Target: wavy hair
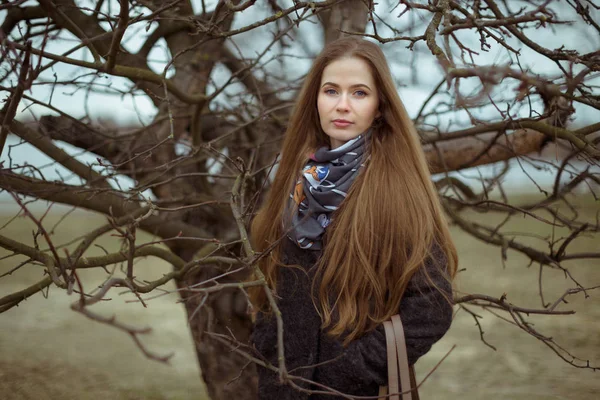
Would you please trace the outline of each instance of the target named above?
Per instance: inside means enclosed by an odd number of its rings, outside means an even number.
[[[327,228],[325,244],[317,269],[313,299],[321,316],[324,328],[334,337],[344,337],[345,344],[369,331],[398,312],[402,297],[410,279],[432,255],[433,248],[439,246],[445,255],[444,265],[438,266],[450,280],[456,273],[458,260],[437,193],[432,182],[426,159],[415,128],[398,95],[384,54],[376,44],[362,39],[346,37],[329,43],[315,60],[300,91],[284,137],[280,163],[266,201],[252,222],[251,235],[254,248],[262,252],[271,249],[270,253],[261,258],[259,265],[270,288],[276,288],[278,269],[285,267],[280,261],[280,246],[274,244],[284,235],[282,221],[292,188],[310,152],[324,145],[329,145],[329,138],[321,129],[317,107],[317,97],[324,68],[332,62],[345,57],[359,57],[369,65],[377,87],[381,117],[375,125],[367,148],[371,157],[351,187],[347,197],[333,215],[331,224]],[[254,305],[264,310],[269,308],[263,288],[254,288],[250,294]]]

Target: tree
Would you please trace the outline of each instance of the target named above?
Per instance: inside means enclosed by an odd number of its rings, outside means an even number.
[[[541,308],[531,309],[511,304],[506,298],[480,294],[456,295],[457,305],[477,318],[473,308],[491,309],[508,315],[523,331],[541,340],[567,362],[582,368],[598,368],[586,360],[578,359],[526,321],[529,314],[563,315],[572,311],[559,309],[568,296],[582,292],[590,296],[594,288],[577,281],[566,265],[574,260],[598,262],[600,253],[570,253],[570,245],[580,237],[599,234],[599,222],[561,213],[554,205],[570,203],[570,192],[582,186],[598,202],[595,192],[600,181],[600,123],[588,120],[600,107],[597,90],[600,52],[580,41],[571,46],[562,34],[578,31],[589,35],[591,46],[599,31],[597,4],[583,0],[554,1],[442,0],[428,2],[351,0],[295,1],[222,0],[209,6],[208,2],[139,0],[131,1],[22,0],[2,3],[2,90],[7,92],[1,113],[0,150],[5,160],[0,171],[0,188],[14,198],[23,213],[37,224],[44,246],[31,246],[0,235],[0,246],[45,266],[46,274],[37,284],[0,298],[0,311],[5,312],[51,285],[79,294],[72,309],[129,333],[149,358],[165,361],[137,341],[139,331],[123,322],[107,319],[93,311],[93,305],[115,287],[125,287],[140,297],[175,279],[185,304],[204,379],[212,399],[255,398],[255,363],[261,364],[245,346],[252,328],[245,287],[262,285],[273,302],[272,294],[262,279],[242,282],[255,267],[258,257],[249,244],[246,228],[267,187],[286,121],[308,63],[323,44],[343,35],[360,35],[382,44],[402,85],[409,81],[431,89],[414,116],[445,209],[451,221],[477,239],[498,247],[503,258],[509,250],[523,254],[541,269],[559,269],[572,279],[572,287],[558,299],[545,300],[540,286]],[[107,216],[107,224],[83,237],[69,254],[54,243],[42,221],[28,210],[28,200],[32,198],[88,209]],[[128,130],[95,122],[93,112],[78,116],[51,102],[54,92],[62,88],[85,91],[87,99],[108,95],[132,102],[144,97],[152,106],[140,113],[141,126]],[[545,252],[520,240],[519,235],[465,216],[465,209],[501,215],[505,221],[520,215],[567,231],[565,236],[548,238]],[[545,168],[554,174],[556,183],[550,192],[540,188],[543,199],[516,205],[503,190],[503,176],[522,165]],[[78,177],[78,183],[46,179],[33,166],[9,164],[5,142],[9,133],[32,145]],[[98,293],[87,295],[76,271],[82,268],[101,268],[121,261],[127,265],[123,278],[110,277]],[[153,282],[136,281],[134,260],[144,257],[160,257],[174,266],[172,272]],[[123,237],[123,250],[100,257],[86,257],[86,252],[97,237],[113,232]],[[478,185],[468,182],[456,171],[494,163],[501,166],[492,176],[482,176]],[[98,156],[95,165],[87,165],[58,146],[59,140]],[[164,246],[136,244],[137,229],[157,235]],[[18,107],[38,106],[33,123],[16,119]],[[120,187],[118,176],[129,176],[135,183],[130,189]],[[293,379],[282,362],[275,367],[283,379]],[[44,101],[41,87],[51,88]],[[552,47],[539,43],[550,38]],[[108,109],[119,110],[118,101]]]

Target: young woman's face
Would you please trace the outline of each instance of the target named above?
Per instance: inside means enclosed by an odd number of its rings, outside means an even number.
[[[374,79],[369,66],[363,59],[356,57],[346,57],[331,62],[323,71],[318,95],[317,104],[321,127],[326,134],[330,137],[331,147],[333,149],[358,136],[369,128],[375,119],[381,115],[378,109],[379,103],[377,90]]]

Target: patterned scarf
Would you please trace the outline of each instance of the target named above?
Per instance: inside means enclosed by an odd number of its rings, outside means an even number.
[[[327,147],[321,147],[311,156],[293,190],[290,194],[290,208],[298,211],[291,216],[292,227],[288,233],[288,237],[302,249],[322,250],[322,238],[326,227],[330,224],[332,212],[336,210],[347,195],[348,190],[358,174],[360,167],[364,166],[363,161],[363,155],[365,151],[365,144],[370,139],[370,129],[364,133],[335,149],[331,150]]]

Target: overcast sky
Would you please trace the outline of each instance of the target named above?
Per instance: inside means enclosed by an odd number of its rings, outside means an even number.
[[[132,84],[126,79],[104,75],[90,74],[91,70],[83,70],[59,63],[42,75],[39,79],[50,83],[82,76],[81,81],[93,81],[97,90],[90,94],[82,87],[59,85],[53,89],[51,84],[36,85],[27,94],[76,117],[90,115],[94,118],[110,118],[119,123],[150,123],[157,110],[145,95],[121,95],[118,91],[128,91]],[[421,41],[411,53],[402,43],[396,42],[383,45],[401,96],[410,114],[414,116],[442,76],[441,69]],[[585,53],[600,49],[600,39],[593,29],[581,23],[574,26],[563,25],[554,30],[544,29],[527,33],[531,38],[542,46],[552,49],[563,46]],[[48,166],[43,169],[46,179],[55,179],[69,175],[64,169],[55,167],[47,157],[28,145],[12,147],[19,140],[11,136],[6,144],[11,147],[12,162],[20,164],[25,162],[38,166]],[[322,48],[322,30],[319,23],[306,21],[298,29],[298,40],[285,49],[285,53],[305,57],[315,56]],[[234,37],[228,46],[248,57],[253,57],[264,49],[272,37],[273,23]],[[509,39],[510,43],[521,50],[521,67],[546,76],[559,76],[557,66],[548,59]],[[284,71],[287,78],[299,77],[306,73],[311,60],[289,56],[280,63],[275,61],[268,63],[266,68],[275,75]],[[158,25],[154,24],[136,24],[127,30],[123,43],[128,52],[137,52],[145,39]],[[243,13],[237,13],[232,30],[260,20],[271,14],[264,2],[259,1]],[[396,27],[407,26],[412,11],[398,20],[401,8],[391,9],[390,4],[398,1],[379,0],[376,9],[377,13]],[[481,52],[474,60],[480,65],[505,65],[509,60],[501,46],[493,46],[489,52]],[[161,74],[169,55],[164,40],[158,42],[150,54],[151,67]],[[46,108],[23,101],[19,108],[18,119],[26,119],[54,113]],[[598,111],[576,104],[575,127],[598,121]],[[74,38],[67,34],[61,34],[62,40],[52,40],[47,46],[46,51],[61,54],[75,44]],[[211,77],[214,83],[212,90],[226,82],[230,75],[230,71],[218,64]],[[517,187],[526,188],[532,186],[526,175],[516,170],[510,174],[509,183]],[[479,48],[477,36],[461,30],[457,35],[475,49]],[[563,7],[559,16],[563,20],[579,20],[570,7]],[[235,104],[229,104],[226,95],[219,95],[212,106],[235,107]],[[531,171],[540,179],[552,184],[553,174]],[[93,61],[87,50],[81,50],[69,56]],[[491,120],[500,118],[493,109],[485,109],[480,114]],[[105,2],[104,11],[108,12],[108,5],[112,5],[112,14],[118,13],[118,2],[113,0]],[[82,161],[97,164],[95,155],[79,154]],[[488,173],[493,166],[462,173],[477,176],[480,172]],[[461,83],[461,91],[466,94],[472,87],[467,79]],[[377,28],[380,35],[390,37],[395,35],[382,26]],[[281,49],[276,47],[262,59],[267,60],[280,53]],[[239,85],[231,85],[226,93],[233,94],[244,89]],[[78,1],[80,5],[92,8],[96,1]],[[76,155],[82,152],[65,144],[60,145]],[[209,12],[213,9],[216,1],[204,0]],[[201,0],[193,1],[196,12],[201,11]],[[500,87],[498,91],[514,90],[514,84]],[[416,54],[420,54],[411,65],[406,63]],[[1,159],[8,163],[6,150]],[[447,118],[454,118],[454,122],[462,117],[454,115]],[[5,12],[0,12],[0,22],[4,19]],[[291,6],[291,0],[279,4]],[[600,79],[596,76],[595,83],[600,85]],[[24,5],[36,4],[31,0]]]

